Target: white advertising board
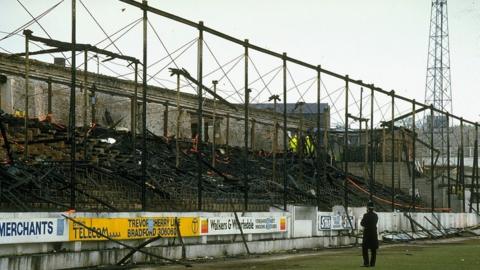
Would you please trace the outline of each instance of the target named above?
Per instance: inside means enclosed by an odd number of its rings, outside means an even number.
[[[333,215],[328,215],[320,214],[316,217],[318,218],[317,223],[318,224],[317,229],[318,231],[325,230],[348,230],[352,229],[351,225],[352,225],[354,229],[356,225],[354,216],[349,216],[350,222],[348,221],[347,216]]]
[[[68,241],[68,228],[66,219],[62,218],[14,218],[10,219],[0,219],[0,244],[25,243],[52,242],[57,242]]]
[[[286,217],[238,217],[244,234],[276,233],[281,232],[286,232],[287,226]],[[229,235],[240,234],[239,227],[235,217],[215,217],[211,218],[202,219],[201,232],[202,235]]]

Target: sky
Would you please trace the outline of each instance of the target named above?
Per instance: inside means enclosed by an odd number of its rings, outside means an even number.
[[[341,74],[346,74],[355,79],[374,84],[388,91],[394,89],[398,94],[424,102],[431,0],[423,0],[261,0],[224,1],[220,0],[150,0],[149,5],[196,22],[203,21],[207,26],[241,39],[248,38],[250,42],[280,53],[285,52],[290,56]],[[449,0],[448,5],[453,112],[473,121],[480,121],[480,112],[478,102],[480,98],[480,0]],[[108,34],[141,17],[140,10],[116,0],[82,0]],[[197,30],[150,13],[149,19],[170,52],[197,37]],[[64,0],[57,8],[39,21],[53,38],[68,41],[70,37],[70,0]],[[16,0],[0,0],[0,38],[31,19]],[[77,42],[93,44],[106,37],[77,0]],[[224,63],[242,54],[244,49],[206,34],[205,40],[220,62]],[[142,59],[141,23],[116,42],[121,52]],[[149,34],[149,64],[165,56],[164,49],[151,28]],[[251,56],[260,71],[264,73],[281,65],[281,61],[252,52]],[[19,0],[36,16],[61,0]],[[178,59],[178,65],[195,74],[195,45]],[[0,48],[16,52],[23,51],[24,39],[19,36],[0,41]],[[291,71],[297,83],[316,75],[312,72],[292,65]],[[215,60],[204,47],[206,72],[215,66]],[[236,76],[232,75],[233,84],[242,87],[242,62]],[[281,89],[281,72],[269,90],[277,94]],[[46,36],[37,25],[31,25],[35,35]],[[110,63],[111,68],[120,73],[128,73],[128,69],[123,70]],[[343,82],[332,82],[327,88],[336,89]],[[313,98],[313,91],[302,97],[307,101]],[[220,87],[228,88],[231,84],[225,80]],[[161,66],[148,71],[152,76]],[[164,70],[161,74],[168,80],[168,71]],[[44,56],[39,58],[51,62],[51,57]],[[101,67],[101,73],[110,73],[107,69]],[[255,72],[251,71],[251,79],[256,78]],[[262,89],[261,85],[256,85],[256,91]],[[267,95],[258,100],[263,102]]]

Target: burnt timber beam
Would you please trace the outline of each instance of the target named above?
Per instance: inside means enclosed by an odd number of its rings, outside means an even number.
[[[35,55],[48,54],[52,53],[65,52],[71,50],[67,48],[55,48],[53,49],[48,49],[32,52],[27,53],[30,55]],[[17,53],[15,54],[11,54],[11,56],[20,56],[22,57],[26,56],[26,53]]]
[[[413,112],[409,112],[409,113],[404,114],[393,119],[388,121],[383,121],[380,126],[383,127],[391,125],[391,122],[396,122],[404,119],[409,117],[413,115]],[[419,113],[427,109],[429,109],[429,107],[423,107],[416,110],[415,109],[415,113]]]
[[[35,52],[35,54],[49,53],[54,52],[59,52],[68,51],[72,50],[72,43],[51,39],[39,37],[32,34],[32,31],[25,31],[24,34],[32,41],[36,41],[44,44],[48,46],[56,48],[57,49],[50,49]],[[89,44],[82,44],[76,43],[74,51],[89,51],[108,56],[112,59],[116,58],[132,62],[133,63],[140,63],[140,61],[136,58],[115,53],[97,47]],[[24,56],[26,53],[13,54],[19,56]]]
[[[171,75],[181,75],[190,81],[198,86],[199,86],[204,90],[213,96],[218,99],[223,103],[236,111],[238,111],[238,109],[232,104],[219,95],[214,91],[210,89],[201,83],[191,76],[187,70],[183,69],[170,68]]]

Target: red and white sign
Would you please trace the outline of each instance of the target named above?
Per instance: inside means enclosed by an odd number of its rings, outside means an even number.
[[[239,217],[239,221],[244,234],[259,234],[272,233],[287,232],[287,226],[286,217]],[[201,235],[229,235],[240,234],[238,223],[234,217],[211,217],[213,218],[202,219],[201,224]]]

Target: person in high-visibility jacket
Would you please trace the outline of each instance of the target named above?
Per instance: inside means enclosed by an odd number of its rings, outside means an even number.
[[[315,147],[314,143],[313,143],[311,138],[308,134],[305,138],[305,152],[307,156],[312,156],[314,155]]]
[[[298,141],[298,137],[296,134],[294,135],[290,138],[289,144],[289,148],[291,152],[296,153],[298,149],[298,145],[299,139]]]

